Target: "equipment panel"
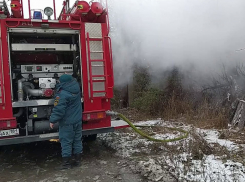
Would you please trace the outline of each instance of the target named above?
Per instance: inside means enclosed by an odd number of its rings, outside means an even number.
[[[43,89],[46,88],[55,88],[56,83],[56,79],[50,78],[39,78],[39,87]]]
[[[30,44],[18,43],[14,43],[12,44],[11,45],[12,51],[76,51],[77,49],[75,45],[69,44]]]
[[[42,65],[20,65],[21,67],[21,73],[23,74],[27,73],[25,74],[32,73],[52,73],[69,72],[73,72],[73,65],[71,64],[44,64]]]

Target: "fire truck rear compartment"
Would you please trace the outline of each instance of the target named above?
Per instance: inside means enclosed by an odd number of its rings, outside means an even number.
[[[12,86],[12,101],[14,117],[16,117],[20,131],[20,135],[38,134],[45,133],[56,132],[58,128],[57,125],[52,131],[49,126],[49,120],[54,102],[53,97],[55,93],[55,86],[60,76],[65,73],[75,76],[81,84],[81,78],[80,51],[79,34],[57,34],[39,33],[41,34],[33,33],[9,33],[9,52],[11,68]]]

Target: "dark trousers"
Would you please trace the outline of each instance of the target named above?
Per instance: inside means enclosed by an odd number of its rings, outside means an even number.
[[[62,149],[62,157],[70,157],[72,156],[72,152],[73,150],[73,154],[78,154],[82,153],[83,148],[82,145],[82,124],[80,123],[77,124],[60,126],[59,129],[59,137]]]

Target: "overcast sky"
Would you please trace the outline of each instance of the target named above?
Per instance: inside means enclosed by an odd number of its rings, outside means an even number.
[[[154,71],[168,69],[174,66],[178,66],[185,70],[192,71],[195,77],[203,77],[204,74],[208,75],[217,73],[221,71],[223,62],[228,68],[235,65],[239,62],[244,62],[245,51],[235,51],[245,48],[245,0],[108,0],[109,4],[109,12],[113,45],[114,62],[116,78],[116,83],[124,83],[131,79],[132,64],[137,62],[143,65],[149,65]],[[52,0],[31,0],[31,9],[43,9],[47,6],[53,7]],[[56,0],[57,17],[61,10],[63,0]],[[24,0],[25,17],[28,16],[27,0]],[[71,4],[76,1],[73,0]]]

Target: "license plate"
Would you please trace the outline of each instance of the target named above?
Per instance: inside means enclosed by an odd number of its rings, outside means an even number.
[[[11,129],[9,130],[4,130],[0,131],[0,137],[10,136],[19,135],[19,129]]]

